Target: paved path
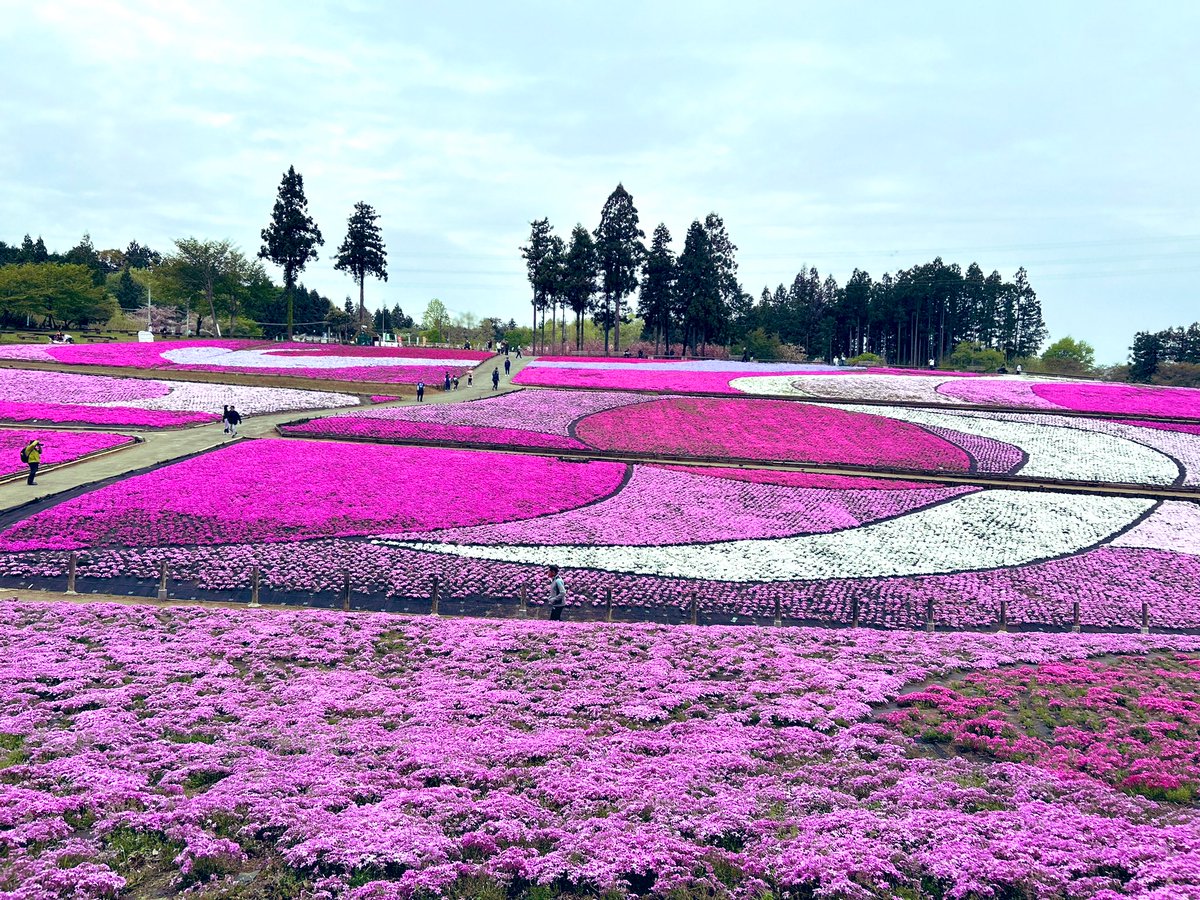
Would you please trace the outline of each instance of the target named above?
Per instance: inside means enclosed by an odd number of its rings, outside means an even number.
[[[39,471],[37,485],[27,486],[24,473],[0,480],[0,512],[5,512],[91,484],[217,448],[232,441],[219,422],[178,429],[145,430],[104,427],[106,432],[140,437],[143,442],[86,458],[77,462],[48,467]],[[512,385],[503,372],[503,356],[487,361],[476,370],[473,385],[468,387],[465,378],[461,379],[459,390],[447,392],[436,386],[427,386],[424,403],[435,404],[461,402],[522,389]],[[350,411],[344,408],[317,410],[295,410],[247,418],[239,428],[239,440],[276,436],[275,426],[288,422]],[[499,367],[502,381],[498,391],[493,392],[491,384],[492,367]],[[411,397],[375,406],[416,406],[415,399]],[[528,359],[513,359],[512,375],[516,374]],[[341,393],[359,393],[342,387]],[[59,430],[71,431],[69,425]],[[61,371],[76,371],[65,367]]]

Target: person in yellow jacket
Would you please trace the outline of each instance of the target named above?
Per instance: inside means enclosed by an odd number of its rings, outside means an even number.
[[[35,439],[29,442],[23,449],[21,455],[22,459],[26,462],[29,468],[28,485],[36,485],[35,477],[40,463],[42,448],[41,442]]]

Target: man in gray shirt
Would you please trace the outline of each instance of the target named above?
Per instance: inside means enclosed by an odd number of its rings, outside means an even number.
[[[558,567],[551,564],[548,568],[548,573],[551,579],[550,620],[555,621],[561,621],[566,601],[566,592],[563,580],[560,576]]]

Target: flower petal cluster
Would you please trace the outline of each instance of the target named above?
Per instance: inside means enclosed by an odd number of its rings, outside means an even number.
[[[1096,899],[1156,890],[1181,897],[1200,889],[1200,870],[1178,861],[1200,852],[1200,821],[1192,810],[1131,793],[1104,776],[1029,760],[938,759],[916,754],[905,727],[871,711],[902,696],[905,685],[964,672],[1004,680],[1000,666],[1079,667],[1079,659],[1102,654],[1197,653],[1200,639],[1178,636],[901,634],[850,630],[691,628],[438,620],[338,613],[180,609],[0,602],[1,841],[5,895],[22,900],[114,896],[150,874],[175,890],[221,891],[243,873],[286,873],[292,894],[337,898],[471,896],[482,890],[520,896],[545,883],[571,895],[759,897],[763,895],[888,896],[923,882],[952,897],[993,890]],[[1145,665],[1137,694],[1160,722],[1181,702],[1178,671],[1161,680]],[[1147,759],[1146,779],[1163,779],[1176,771]]]

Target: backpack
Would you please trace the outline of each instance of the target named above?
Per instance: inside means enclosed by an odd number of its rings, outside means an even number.
[[[23,447],[20,453],[20,458],[22,463],[29,463],[29,445]]]

